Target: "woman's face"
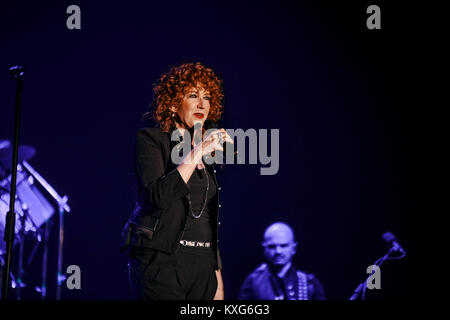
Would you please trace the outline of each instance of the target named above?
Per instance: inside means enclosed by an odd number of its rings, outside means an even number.
[[[194,126],[194,121],[201,121],[203,125],[207,118],[209,113],[210,107],[210,101],[211,97],[210,92],[198,87],[197,88],[193,88],[189,89],[183,98],[182,104],[177,111],[176,111],[181,122],[179,125],[183,128],[188,129]]]

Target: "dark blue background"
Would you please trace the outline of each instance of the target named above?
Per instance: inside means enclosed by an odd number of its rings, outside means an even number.
[[[220,126],[227,128],[280,128],[280,167],[277,176],[260,176],[259,165],[229,166],[219,173],[219,183],[222,187],[221,247],[224,264],[223,273],[227,298],[234,299],[245,276],[262,261],[260,242],[264,229],[274,221],[285,221],[294,227],[299,245],[296,263],[303,270],[314,273],[323,283],[328,298],[347,299],[365,275],[365,269],[388,250],[380,235],[387,230],[394,231],[410,254],[404,260],[386,263],[382,268],[382,290],[367,293],[372,300],[413,296],[415,289],[409,280],[416,253],[414,237],[416,212],[420,203],[418,163],[416,159],[416,113],[403,99],[409,72],[409,32],[402,22],[407,13],[382,2],[382,30],[367,30],[366,23],[368,2],[342,5],[316,1],[297,4],[275,2],[216,2],[208,1],[176,2],[127,1],[116,4],[87,1],[2,1],[0,13],[0,138],[12,139],[15,83],[6,73],[10,66],[22,63],[26,68],[20,143],[34,146],[38,152],[30,162],[60,193],[69,195],[72,212],[66,216],[64,266],[78,264],[82,271],[82,290],[62,291],[65,299],[128,299],[126,266],[127,255],[118,251],[121,229],[132,209],[135,195],[132,164],[135,131],[144,124],[139,120],[152,98],[152,83],[173,65],[199,61],[211,67],[224,79],[225,110]],[[67,30],[65,9],[73,3],[81,7],[81,30]],[[54,267],[56,263],[56,227],[55,223],[49,271],[49,298],[54,297]],[[40,261],[27,274],[27,298],[38,298],[31,288],[39,283]]]

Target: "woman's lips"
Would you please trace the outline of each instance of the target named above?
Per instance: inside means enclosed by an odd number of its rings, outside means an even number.
[[[194,113],[194,116],[200,119],[201,119],[205,116],[201,113]]]

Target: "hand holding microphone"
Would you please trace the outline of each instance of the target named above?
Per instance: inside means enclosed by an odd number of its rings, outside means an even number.
[[[201,143],[196,146],[196,148],[202,148],[202,156],[209,155],[213,152],[220,151],[225,152],[224,146],[224,142],[234,144],[233,140],[231,138],[225,130],[225,129],[221,128],[211,132],[205,137]]]
[[[218,149],[222,152],[223,156],[223,164],[226,164],[227,154],[227,152],[233,152],[234,148],[234,142],[233,140],[227,132],[222,128],[223,129],[218,129],[218,126],[219,127],[217,123],[213,121],[208,119],[207,121],[206,119],[204,126],[206,130],[217,128],[222,134],[223,135],[219,135],[219,140],[220,138],[219,144],[223,145],[223,149]],[[237,163],[237,156],[238,152],[234,151],[233,155],[233,159],[234,159],[233,163]],[[231,151],[226,151],[229,150]]]

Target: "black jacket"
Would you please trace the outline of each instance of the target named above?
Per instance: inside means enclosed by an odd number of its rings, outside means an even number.
[[[238,297],[239,300],[276,300],[280,299],[293,300],[326,300],[323,287],[319,280],[312,274],[303,272],[297,269],[293,266],[288,270],[283,278],[278,278],[270,269],[266,263],[263,263],[252,272],[245,280],[241,287]]]
[[[134,211],[129,218],[122,233],[122,249],[125,250],[129,246],[145,247],[169,253],[174,253],[180,244],[185,226],[189,207],[186,196],[190,191],[171,159],[171,152],[176,143],[171,141],[171,132],[162,132],[160,128],[146,128],[138,130],[136,137],[136,144],[135,167],[137,179],[138,195]],[[216,185],[218,191],[212,200],[216,204],[210,214],[213,225],[213,245],[216,252],[217,268],[221,269],[222,265],[218,247],[219,203],[219,189],[217,185],[216,172],[212,165],[206,165]]]

